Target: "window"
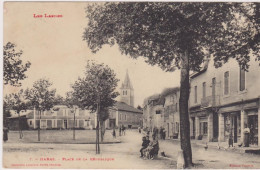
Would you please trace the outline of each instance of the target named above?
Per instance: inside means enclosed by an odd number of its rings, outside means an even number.
[[[240,91],[244,91],[245,89],[245,70],[240,67],[240,74],[239,81],[240,79],[239,86]]]
[[[176,106],[176,113],[178,110],[178,104],[177,102],[175,108]]]
[[[197,86],[195,86],[194,89],[194,98],[195,96],[194,100],[195,98],[194,102],[197,103]]]
[[[160,110],[156,110],[156,114],[161,114],[161,111]]]
[[[32,121],[30,119],[30,125],[32,125]]]
[[[202,86],[203,90],[202,89],[203,94],[202,95],[204,99],[206,96],[206,82],[203,82]]]
[[[228,95],[229,93],[229,72],[228,71],[224,73],[224,95]]]

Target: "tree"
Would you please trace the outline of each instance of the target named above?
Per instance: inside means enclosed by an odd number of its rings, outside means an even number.
[[[54,105],[61,105],[66,104],[65,100],[67,99],[65,99],[60,95],[59,94],[55,96],[54,101]]]
[[[19,92],[10,94],[5,96],[4,100],[5,106],[6,104],[6,109],[10,110],[8,111],[13,110],[17,112],[19,121],[18,123],[19,133],[19,138],[21,139],[23,138],[22,127],[20,115],[20,112],[23,110],[27,110],[28,106],[27,101],[26,103],[24,96],[24,92],[22,88]]]
[[[189,77],[190,71],[199,71],[201,65],[204,61],[205,57],[214,56],[215,67],[220,67],[223,63],[227,62],[229,58],[236,58],[239,63],[243,68],[247,68],[247,64],[250,52],[254,54],[259,54],[259,17],[259,12],[255,9],[259,9],[259,3],[214,3],[170,2],[166,3],[156,2],[144,2],[138,3],[118,2],[102,4],[89,5],[86,9],[88,24],[83,35],[83,40],[86,41],[90,49],[95,53],[101,49],[103,45],[107,44],[112,45],[117,44],[122,54],[129,55],[133,58],[144,57],[149,65],[156,65],[166,71],[173,71],[177,69],[181,69],[180,94],[179,104],[180,112],[180,132],[181,148],[183,151],[186,167],[192,166],[192,154],[190,140],[190,127],[188,109],[188,103],[190,90]],[[259,62],[259,56],[257,58]]]
[[[120,94],[117,92],[115,92],[117,85],[118,81],[119,81],[116,77],[116,75],[113,70],[106,65],[102,64],[98,64],[94,62],[88,61],[86,68],[85,75],[83,78],[79,78],[72,86],[73,91],[72,92],[72,96],[76,99],[78,104],[80,108],[84,109],[88,109],[93,112],[97,112],[97,116],[96,137],[96,150],[98,155],[100,151],[99,144],[99,133],[100,121],[105,121],[108,117],[108,108],[114,105],[116,101],[114,99]],[[101,122],[101,126],[105,125]]]
[[[10,110],[7,108],[7,104],[4,99],[3,106],[3,127],[8,127],[8,119],[7,118],[11,116]]]
[[[36,108],[39,112],[39,124],[37,125],[38,127],[38,141],[40,141],[40,133],[41,117],[41,113],[45,111],[46,110],[50,110],[50,108],[52,108],[54,104],[56,89],[50,89],[50,88],[52,84],[49,80],[43,78],[41,79],[40,79],[35,82],[34,83],[32,88],[30,89],[26,89],[25,92],[25,98],[29,100],[32,103],[30,104]]]
[[[4,69],[3,80],[5,85],[8,84],[12,85],[13,86],[19,86],[22,84],[18,81],[25,79],[26,77],[25,73],[30,66],[31,64],[30,62],[26,62],[24,65],[21,59],[21,55],[24,53],[21,51],[17,52],[15,49],[15,44],[8,42],[3,48],[4,65]]]

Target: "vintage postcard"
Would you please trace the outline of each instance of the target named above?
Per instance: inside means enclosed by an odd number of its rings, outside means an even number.
[[[4,1],[3,6],[3,113],[2,167],[10,169],[181,169],[185,168],[200,169],[260,169],[260,163],[260,85],[259,3],[239,2],[139,2],[57,1]]]

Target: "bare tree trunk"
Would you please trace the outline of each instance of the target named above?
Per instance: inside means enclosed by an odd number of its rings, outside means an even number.
[[[18,121],[19,135],[19,139],[22,139],[23,135],[22,133],[21,122],[20,111],[16,111],[18,112],[19,119],[18,117]]]
[[[100,142],[99,137],[100,135],[99,134],[100,122],[98,118],[98,123],[97,127],[98,125],[97,132],[98,133],[97,135],[98,139],[97,137],[97,153],[100,154]]]
[[[99,134],[100,120],[99,122],[100,116],[100,101],[98,98],[99,101],[97,105],[97,119],[96,134],[96,154],[100,154],[100,150],[99,139]]]
[[[75,140],[75,115],[76,109],[74,109],[74,115],[73,128],[73,140]]]
[[[105,141],[104,140],[105,129],[104,122],[103,120],[100,121],[101,129],[100,127],[101,138],[101,142]]]
[[[188,108],[188,103],[190,90],[189,75],[189,58],[187,54],[186,52],[182,58],[181,73],[180,97],[179,101],[180,115],[180,132],[181,148],[183,151],[185,163],[185,167],[190,167],[193,165],[192,160],[192,153],[190,139],[190,126]]]
[[[38,133],[38,141],[40,141],[40,132],[41,118],[41,109],[39,112],[39,120]]]

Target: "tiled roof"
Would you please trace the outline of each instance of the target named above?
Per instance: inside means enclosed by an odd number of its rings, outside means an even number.
[[[115,106],[114,107],[118,109],[120,112],[120,110],[123,111],[133,112],[142,114],[143,112],[142,111],[131,106],[123,102],[116,102]]]

